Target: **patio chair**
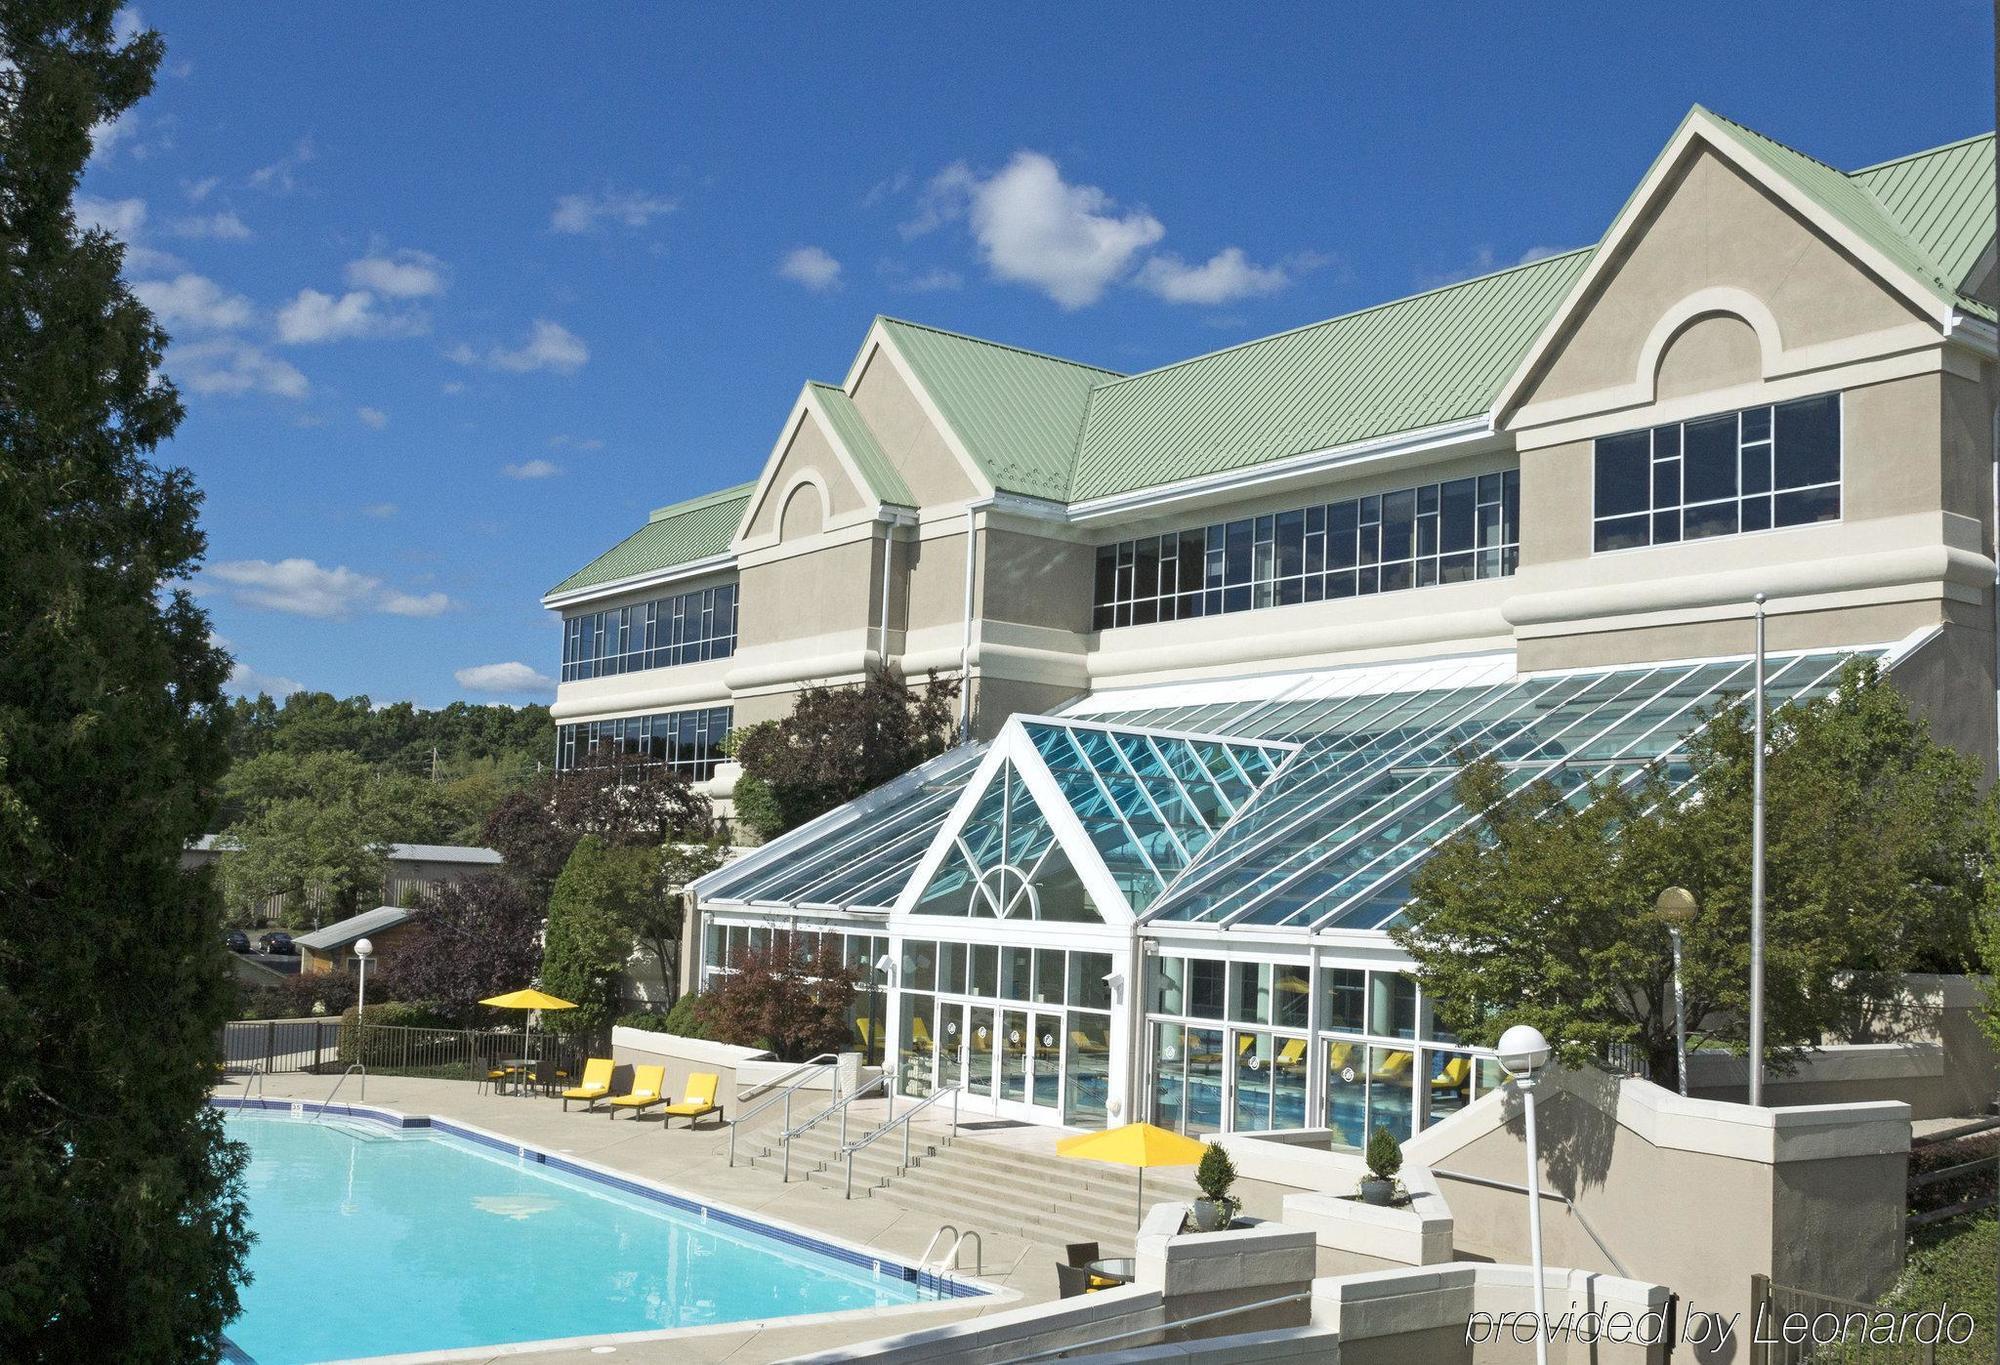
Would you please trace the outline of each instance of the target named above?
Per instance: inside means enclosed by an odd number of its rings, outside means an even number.
[[[663,1091],[665,1069],[663,1065],[640,1065],[635,1067],[630,1089],[625,1093],[610,1097],[606,1102],[611,1107],[608,1117],[614,1118],[618,1109],[630,1110],[635,1116],[647,1109],[665,1103]]]
[[[1430,1087],[1433,1092],[1456,1093],[1464,1090],[1469,1080],[1471,1065],[1469,1057],[1453,1057],[1447,1061],[1439,1074],[1430,1078]]]
[[[1100,1244],[1094,1241],[1067,1244],[1065,1251],[1067,1263],[1073,1267],[1086,1268],[1093,1262],[1101,1258]]]
[[[597,1102],[611,1096],[614,1064],[611,1058],[590,1058],[586,1063],[580,1085],[561,1091],[564,1113],[572,1100],[586,1103],[586,1108],[594,1108]]]
[[[716,1093],[719,1083],[719,1075],[715,1073],[695,1073],[689,1076],[686,1094],[680,1102],[663,1107],[663,1128],[670,1127],[673,1117],[687,1117],[691,1129],[697,1119],[708,1114],[722,1114],[722,1106],[716,1102]]]
[[[1389,1052],[1385,1055],[1381,1066],[1373,1072],[1372,1079],[1378,1082],[1401,1082],[1406,1078],[1411,1069],[1414,1059],[1412,1052],[1398,1050]]]
[[[1058,1263],[1056,1267],[1059,1291],[1059,1297],[1065,1299],[1079,1296],[1090,1292],[1090,1274],[1085,1268]]]
[[[1286,1041],[1274,1059],[1274,1066],[1280,1069],[1289,1069],[1301,1066],[1304,1062],[1307,1045],[1304,1039],[1293,1039]]]

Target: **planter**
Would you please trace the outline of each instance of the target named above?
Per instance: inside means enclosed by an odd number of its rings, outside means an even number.
[[[1364,1202],[1372,1205],[1387,1206],[1393,1202],[1395,1191],[1395,1183],[1391,1180],[1371,1175],[1363,1178],[1359,1185],[1359,1194]]]
[[[1192,1205],[1192,1217],[1197,1230],[1203,1232],[1213,1232],[1226,1229],[1234,1219],[1233,1201],[1202,1198],[1194,1201]]]

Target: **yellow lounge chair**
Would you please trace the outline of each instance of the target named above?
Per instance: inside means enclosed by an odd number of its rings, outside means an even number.
[[[1463,1091],[1469,1081],[1470,1073],[1470,1059],[1462,1057],[1455,1057],[1448,1060],[1439,1074],[1431,1078],[1430,1084],[1432,1091]]]
[[[1334,1043],[1328,1049],[1328,1069],[1330,1073],[1338,1075],[1347,1069],[1352,1063],[1354,1045],[1345,1043]]]
[[[592,1058],[587,1060],[580,1085],[560,1092],[565,1113],[568,1103],[574,1100],[586,1103],[587,1108],[594,1108],[598,1101],[609,1097],[614,1066],[614,1060],[607,1058]]]
[[[1380,1082],[1392,1082],[1402,1080],[1410,1070],[1414,1059],[1412,1053],[1405,1051],[1391,1051],[1385,1055],[1381,1067],[1373,1073],[1373,1080]]]
[[[934,1045],[928,1030],[925,1019],[921,1016],[912,1016],[911,1038],[915,1046],[926,1051],[934,1050]]]
[[[708,1114],[722,1114],[722,1106],[716,1102],[716,1092],[719,1082],[718,1073],[693,1073],[688,1080],[688,1088],[682,1101],[665,1106],[663,1110],[663,1127],[669,1127],[674,1116],[688,1117],[691,1128],[697,1119]]]
[[[1108,1047],[1093,1040],[1082,1029],[1072,1029],[1069,1034],[1077,1052],[1086,1054],[1099,1055],[1108,1053]]]
[[[663,1092],[664,1065],[640,1065],[635,1068],[632,1089],[626,1094],[609,1098],[606,1103],[613,1107],[607,1117],[615,1118],[616,1110],[620,1108],[631,1110],[636,1115],[648,1108],[665,1103]]]
[[[1301,1065],[1304,1059],[1307,1043],[1302,1039],[1294,1039],[1286,1041],[1273,1061],[1275,1067],[1288,1069]]]

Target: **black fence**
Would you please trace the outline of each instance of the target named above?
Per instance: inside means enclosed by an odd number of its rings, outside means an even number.
[[[1917,1339],[1927,1333],[1907,1332],[1888,1333],[1896,1340],[1873,1340],[1870,1330],[1885,1311],[1880,1307],[1774,1283],[1764,1275],[1753,1275],[1751,1329],[1744,1334],[1750,1343],[1749,1365],[1804,1365],[1805,1361],[1828,1365],[1936,1365],[1938,1332],[1929,1334],[1930,1340]]]
[[[430,1029],[363,1024],[341,1019],[302,1019],[229,1023],[224,1028],[220,1047],[225,1068],[231,1073],[331,1073],[360,1062],[371,1075],[396,1075],[484,1082],[499,1073],[562,1072],[569,1076],[580,1075],[585,1050],[577,1044],[552,1034],[515,1031]]]

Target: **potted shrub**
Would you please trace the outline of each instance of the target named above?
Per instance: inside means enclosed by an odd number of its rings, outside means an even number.
[[[1196,1182],[1204,1196],[1193,1203],[1192,1212],[1197,1230],[1208,1232],[1227,1228],[1233,1220],[1239,1204],[1229,1195],[1238,1174],[1232,1160],[1222,1147],[1214,1143],[1208,1143],[1197,1169]]]
[[[1365,1202],[1376,1205],[1389,1205],[1397,1192],[1396,1174],[1401,1170],[1403,1156],[1399,1142],[1387,1128],[1378,1126],[1371,1133],[1365,1151],[1365,1160],[1369,1173],[1360,1181],[1359,1194]]]

